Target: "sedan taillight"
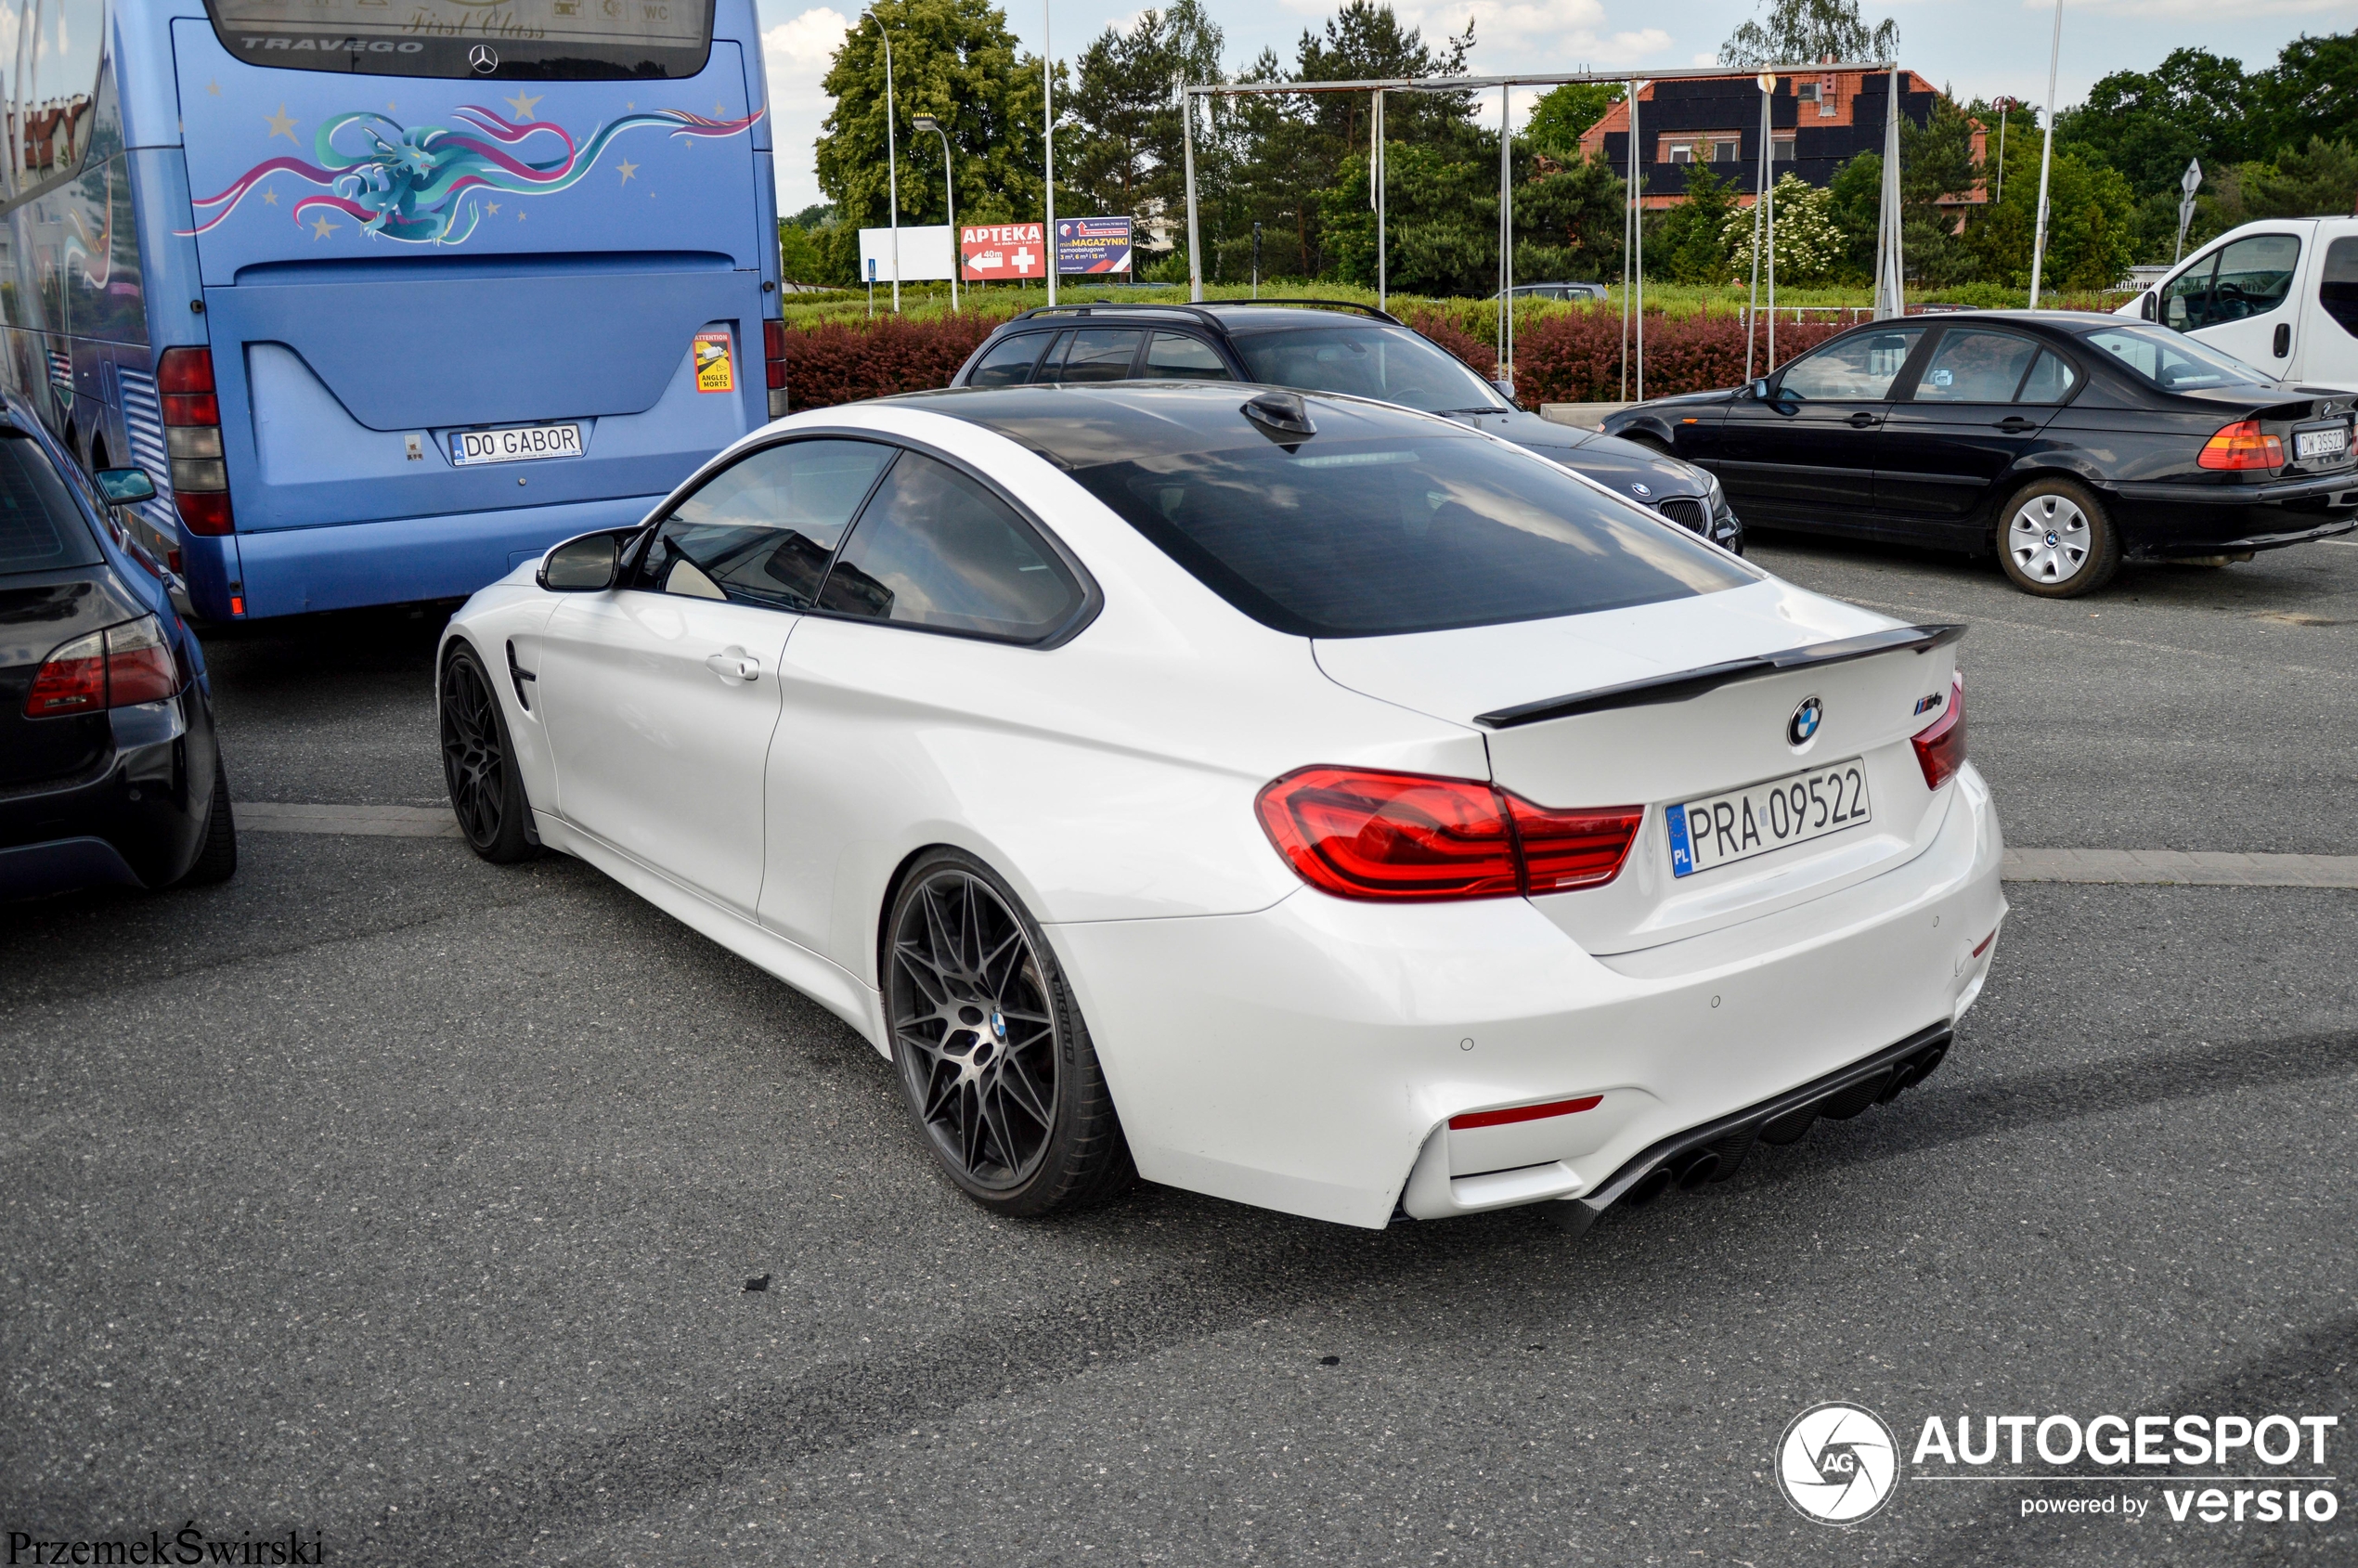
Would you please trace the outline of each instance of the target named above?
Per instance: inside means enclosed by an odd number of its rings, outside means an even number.
[[[1260,816],[1275,845],[1307,882],[1337,896],[1371,901],[1440,901],[1538,894],[1601,885],[1617,876],[1644,814],[1641,807],[1552,811],[1481,781],[1321,766],[1300,770],[1264,786],[1257,800]]]
[[[1912,737],[1912,745],[1928,788],[1936,791],[1960,770],[1967,758],[1967,737],[1962,674],[1953,674],[1949,706],[1940,719]]]
[[[2223,427],[2209,439],[2197,458],[2198,466],[2206,469],[2233,471],[2274,469],[2283,466],[2285,460],[2282,443],[2277,436],[2264,433],[2259,421],[2248,420]]]
[[[156,617],[149,616],[71,641],[52,652],[34,676],[23,712],[31,719],[98,711],[168,698],[181,686],[175,659]]]

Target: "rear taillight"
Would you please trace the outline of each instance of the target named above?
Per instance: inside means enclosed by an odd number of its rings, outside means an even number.
[[[1553,812],[1482,781],[1315,766],[1277,779],[1260,792],[1257,810],[1274,843],[1308,883],[1340,896],[1362,900],[1426,901],[1515,896],[1600,885],[1616,876],[1643,816],[1641,807]]]
[[[176,663],[158,620],[151,616],[73,640],[53,651],[35,674],[23,711],[31,719],[98,711],[167,698],[181,687]]]
[[[1967,758],[1967,738],[1962,674],[1954,674],[1947,711],[1934,723],[1912,737],[1912,744],[1928,789],[1937,790],[1961,769]]]
[[[225,536],[232,532],[233,521],[227,491],[218,399],[209,348],[183,346],[164,350],[157,368],[175,505],[184,525],[195,535]]]
[[[764,319],[763,324],[764,352],[769,416],[773,419],[784,417],[787,412],[785,334],[782,319]]]
[[[2281,468],[2285,461],[2282,443],[2276,435],[2265,434],[2257,420],[2248,420],[2223,427],[2209,439],[2196,459],[2200,467],[2212,470],[2255,470]]]

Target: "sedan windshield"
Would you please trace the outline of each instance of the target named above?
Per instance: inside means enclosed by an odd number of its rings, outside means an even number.
[[[2161,328],[2126,325],[2101,329],[2085,334],[2085,342],[2106,353],[2150,383],[2168,391],[2194,390],[2222,386],[2271,385],[2273,377],[2201,342]]]
[[[61,480],[32,439],[0,436],[0,576],[93,565],[101,560],[97,544]]]
[[[1509,407],[1467,366],[1425,338],[1406,329],[1370,324],[1291,330],[1238,337],[1235,343],[1253,381],[1269,384],[1368,397],[1433,413],[1501,411]]]

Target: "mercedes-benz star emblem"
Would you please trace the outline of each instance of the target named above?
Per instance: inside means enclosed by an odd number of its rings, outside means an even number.
[[[496,71],[499,63],[497,52],[486,45],[476,45],[469,50],[468,59],[472,69],[478,73],[487,74]]]
[[[1888,1501],[1899,1477],[1896,1442],[1888,1427],[1869,1409],[1844,1403],[1825,1403],[1802,1412],[1786,1429],[1777,1452],[1777,1480],[1784,1497],[1806,1519],[1843,1528],[1858,1524],[1880,1510]]]
[[[1820,727],[1822,718],[1822,704],[1820,696],[1812,695],[1805,700],[1796,707],[1788,722],[1787,734],[1789,744],[1796,747],[1804,746],[1812,739]]]

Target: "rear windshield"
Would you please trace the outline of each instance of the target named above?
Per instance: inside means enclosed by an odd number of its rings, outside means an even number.
[[[2145,381],[2167,391],[2194,390],[2223,386],[2267,385],[2274,380],[2257,369],[2202,343],[2166,329],[2141,325],[2105,328],[2086,334],[2087,343],[2112,356]]]
[[[1237,609],[1279,631],[1315,638],[1388,635],[1577,615],[1706,593],[1756,580],[1731,557],[1533,457],[1445,426],[1419,430],[1412,440],[1313,438],[1290,451],[1271,442],[1223,450],[1156,454],[1074,470],[1074,478]]]
[[[58,476],[32,440],[19,436],[0,438],[0,576],[93,565],[102,559],[93,536]]]
[[[1429,412],[1496,412],[1508,405],[1467,366],[1424,337],[1402,328],[1354,325],[1283,330],[1237,337],[1235,344],[1253,381],[1268,384],[1368,397]]]
[[[262,66],[333,71],[478,79],[553,79],[677,78],[703,71],[711,39],[712,0],[503,0],[494,5],[469,0],[207,0],[210,16],[224,46],[239,58]]]

